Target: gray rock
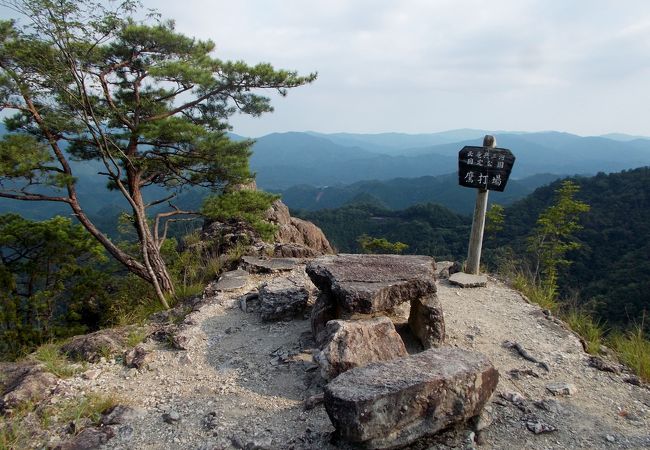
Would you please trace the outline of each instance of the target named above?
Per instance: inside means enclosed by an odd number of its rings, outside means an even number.
[[[614,373],[620,373],[620,368],[615,363],[607,361],[599,356],[590,356],[588,362],[589,366],[601,371],[609,372]]]
[[[332,297],[333,301],[345,311],[366,314],[394,309],[397,305],[416,298],[425,297],[436,293],[435,276],[435,262],[431,257],[410,255],[370,255],[342,254],[333,256],[325,256],[314,260],[307,265],[306,270],[313,283],[323,292]]]
[[[309,297],[309,293],[305,287],[297,285],[287,279],[280,278],[262,286],[259,290],[260,312],[262,320],[267,321],[274,321],[291,319],[303,313]]]
[[[444,342],[445,334],[445,325],[443,312],[441,304],[436,295],[433,294],[426,297],[418,298],[411,300],[411,305],[408,323],[410,328],[413,333],[419,340],[425,349],[441,346]]]
[[[128,423],[132,421],[140,415],[141,413],[132,408],[128,406],[122,405],[116,405],[105,412],[102,416],[100,420],[101,425],[105,426],[110,425],[123,425]]]
[[[89,370],[88,370],[82,374],[82,378],[86,379],[87,380],[94,380],[98,378],[101,375],[102,371],[101,369],[91,369]]]
[[[462,267],[460,263],[455,261],[440,261],[436,263],[436,274],[437,278],[442,279],[447,279],[453,274],[461,271]]]
[[[546,389],[554,395],[557,396],[569,396],[575,394],[576,390],[575,386],[571,384],[564,382],[557,382],[551,383],[546,385]]]
[[[75,336],[61,347],[61,352],[73,360],[80,360],[96,363],[103,357],[107,357],[116,354],[120,354],[126,349],[126,341],[128,334],[132,331],[133,327],[105,329],[89,334]]]
[[[321,368],[321,375],[328,380],[335,378],[340,374],[355,367],[361,367],[373,362],[390,360],[406,356],[407,352],[403,342],[391,321],[383,316],[369,320],[350,321],[334,320],[328,322],[326,328],[327,337],[325,339],[326,343],[323,348],[314,358]]]
[[[535,434],[539,434],[553,432],[558,429],[554,426],[549,424],[536,418],[533,418],[526,421],[526,425],[529,431],[533,432]]]
[[[239,303],[241,310],[246,313],[250,312],[256,309],[253,305],[254,304],[258,306],[259,300],[259,292],[250,292],[240,297]]]
[[[267,258],[251,256],[244,256],[242,259],[242,265],[244,269],[250,273],[275,273],[294,270],[301,260],[293,258]]]
[[[150,364],[153,360],[153,355],[145,349],[146,348],[140,344],[135,347],[129,350],[124,353],[124,363],[127,367],[139,369],[148,369]]]
[[[478,415],[498,384],[498,373],[486,356],[456,348],[430,349],[418,354],[385,362],[375,363],[345,372],[325,386],[325,408],[340,437],[354,444],[362,444],[368,448],[393,448],[407,445],[424,436],[431,435],[452,424],[461,422]]]
[[[323,403],[324,399],[324,395],[323,393],[319,393],[311,396],[304,400],[303,405],[303,409],[306,411],[314,409],[317,406]]]
[[[90,427],[84,429],[72,439],[59,447],[60,450],[94,450],[100,447],[114,436],[114,432],[111,427],[103,427],[99,428],[95,427]]]
[[[179,422],[181,419],[180,414],[176,411],[173,410],[163,414],[162,417],[165,422],[169,424],[173,424]]]
[[[240,269],[235,270],[223,273],[219,279],[214,285],[209,287],[211,291],[212,290],[216,292],[224,292],[233,291],[245,287],[248,281],[249,273]]]
[[[462,272],[458,272],[449,276],[449,282],[462,288],[468,288],[485,287],[487,284],[487,275],[479,275],[467,274]]]
[[[553,414],[563,414],[565,411],[564,407],[555,399],[542,399],[544,400],[535,401],[533,404],[537,407]]]
[[[640,378],[634,375],[631,375],[626,377],[622,380],[625,382],[636,386],[642,386],[642,382],[641,382]]]
[[[203,424],[204,422],[204,427],[209,430],[214,430],[218,428],[220,424],[220,420],[219,420],[217,412],[213,411],[207,414],[204,419]]]

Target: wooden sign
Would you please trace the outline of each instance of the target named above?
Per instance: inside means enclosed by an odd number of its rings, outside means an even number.
[[[473,146],[464,146],[459,153],[459,184],[464,187],[477,188],[484,190],[490,190],[502,192],[505,188],[513,166],[515,158],[510,150],[502,148],[496,148]]]

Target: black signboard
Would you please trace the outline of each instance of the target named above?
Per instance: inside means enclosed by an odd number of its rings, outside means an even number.
[[[478,188],[502,192],[505,188],[515,160],[514,156],[510,150],[502,148],[496,148],[473,146],[464,146],[459,153],[459,185],[466,187]]]

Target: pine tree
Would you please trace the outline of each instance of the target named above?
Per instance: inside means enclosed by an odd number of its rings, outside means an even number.
[[[176,216],[190,213],[174,206],[173,198],[184,186],[193,185],[219,190],[251,180],[248,162],[252,141],[234,142],[227,138],[228,118],[237,112],[258,116],[272,110],[269,98],[253,93],[258,89],[269,89],[285,95],[287,90],[313,81],[317,75],[300,76],[295,72],[275,69],[269,64],[248,65],[242,62],[221,61],[213,56],[214,42],[193,39],[175,31],[173,21],[163,21],[151,15],[144,21],[137,21],[138,3],[128,0],[109,10],[103,3],[81,0],[5,0],[0,3],[22,14],[30,23],[20,28],[12,21],[0,21],[0,108],[16,112],[5,122],[10,133],[0,141],[0,197],[29,201],[48,201],[68,204],[76,218],[107,251],[130,271],[153,285],[162,303],[167,306],[164,294],[174,292],[172,280],[160,252],[164,239],[163,224]],[[109,188],[119,191],[129,203],[139,242],[139,254],[129,253],[115,245],[88,217],[87,206],[80,203],[74,174],[85,164],[97,160]],[[154,186],[165,188],[168,194],[156,199],[146,194]],[[150,218],[148,211],[151,206],[169,204],[169,209]]]

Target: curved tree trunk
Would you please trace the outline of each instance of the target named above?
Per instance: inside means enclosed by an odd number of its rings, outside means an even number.
[[[165,293],[175,294],[175,292],[172,280],[166,265],[158,248],[155,244],[155,241],[148,227],[147,226],[146,231],[148,235],[146,240],[147,246],[147,251],[150,264],[155,274],[161,289]]]

